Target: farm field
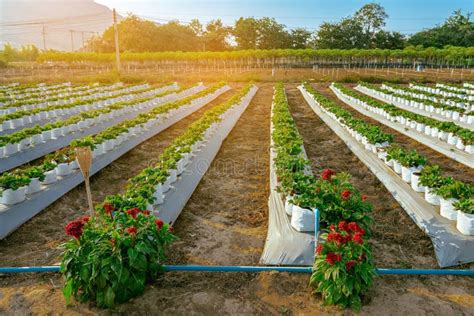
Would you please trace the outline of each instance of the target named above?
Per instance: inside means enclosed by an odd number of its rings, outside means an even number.
[[[166,264],[185,265],[258,265],[266,241],[270,211],[268,201],[270,190],[270,125],[275,82],[256,82],[258,89],[236,121],[213,159],[173,224],[174,234],[180,238],[169,246]],[[351,174],[350,184],[364,196],[364,200],[373,205],[370,243],[375,266],[384,268],[437,269],[439,264],[432,241],[417,225],[386,187],[346,144],[312,109],[298,87],[305,78],[282,85],[286,94],[289,112],[301,137],[312,173],[318,176],[327,168]],[[341,309],[323,306],[320,295],[312,295],[308,274],[267,272],[257,274],[237,272],[223,273],[167,272],[148,284],[143,295],[115,307],[115,311],[120,313],[209,314],[284,314],[345,313]],[[194,98],[203,98],[202,105],[169,126],[130,148],[91,177],[91,186],[94,204],[99,205],[110,195],[127,194],[127,179],[135,177],[147,167],[154,168],[166,148],[172,148],[174,140],[191,128],[203,117],[220,108],[225,112],[225,102],[238,93],[249,93],[250,86],[242,82],[228,82],[229,90],[223,91],[210,101],[204,98],[226,84],[207,81],[200,89],[156,104],[148,110],[158,117],[164,113],[155,109],[170,107],[173,112],[154,124],[162,124],[168,119],[185,111]],[[375,277],[373,286],[362,298],[362,314],[414,314],[470,314],[474,308],[472,304],[474,288],[472,277],[456,276],[383,276]],[[73,219],[89,214],[84,185],[79,183],[0,242],[0,266],[37,266],[59,264],[63,250],[57,247],[69,239],[64,232],[64,226]],[[5,314],[26,313],[40,314],[49,313],[104,313],[93,303],[66,303],[62,293],[63,279],[58,273],[0,275],[0,311]],[[339,99],[331,89],[329,81],[309,84],[315,91],[358,119],[378,127],[382,133],[393,135],[393,143],[407,150],[415,150],[432,164],[440,166],[444,176],[450,176],[469,186],[473,186],[473,169],[364,114]],[[205,132],[208,145],[225,125],[214,125],[214,132]],[[184,84],[178,82],[181,93],[196,86],[196,82]],[[222,120],[228,120],[241,113],[232,109]],[[206,152],[208,146],[201,142],[201,149],[193,150],[194,155]],[[184,171],[175,183],[176,188],[189,175]],[[473,269],[473,261],[459,265],[463,269]],[[143,136],[151,125],[135,133]],[[355,84],[342,84],[348,89],[354,90]],[[30,164],[40,164],[41,159]]]

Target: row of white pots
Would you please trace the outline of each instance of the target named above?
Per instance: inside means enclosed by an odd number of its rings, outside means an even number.
[[[453,92],[449,92],[440,90],[441,89],[434,89],[430,87],[426,87],[412,86],[412,88],[443,96],[444,97],[452,97],[461,99],[469,101],[473,101],[474,99],[474,95],[466,95]]]
[[[474,90],[466,88],[460,88],[444,84],[440,83],[436,83],[436,87],[440,87],[441,88],[450,90],[454,92],[459,92],[469,94],[474,94]]]
[[[2,196],[0,199],[0,203],[6,205],[13,205],[24,201],[27,195],[36,193],[46,188],[45,186],[54,183],[58,180],[58,177],[63,177],[68,175],[79,168],[77,161],[73,161],[71,162],[58,164],[56,168],[45,173],[45,178],[41,183],[38,178],[31,179],[30,185],[14,190],[9,189],[2,192]],[[93,152],[93,157],[95,158],[108,152],[121,145],[126,140],[133,136],[138,135],[146,131],[147,127],[143,126],[136,126],[129,129],[129,132],[121,134],[117,138],[108,140],[103,143],[99,144]],[[186,155],[184,156],[187,161],[181,161],[178,163],[179,175],[183,172],[188,160],[190,156]],[[163,119],[153,119],[146,122],[149,123],[156,124],[160,123]],[[175,176],[174,178],[175,171],[171,171],[171,176],[170,180],[176,181]],[[148,125],[148,129],[152,127],[152,125]]]
[[[407,91],[403,89],[398,89],[388,86],[384,85],[380,86],[384,89],[386,89],[398,94],[401,94],[420,99],[424,99],[432,101],[438,103],[444,104],[446,105],[459,107],[465,109],[467,112],[473,109],[473,105],[468,102],[467,100],[463,101],[457,101],[446,99],[444,99],[440,97],[429,96],[420,92],[421,93],[415,93],[411,91]],[[398,97],[393,97],[396,98]],[[395,99],[398,100],[400,99]]]
[[[371,106],[359,99],[351,96],[346,95],[337,89],[338,88],[333,87],[333,88],[337,95],[351,103],[355,103],[363,108],[372,112],[380,115],[389,120],[393,122],[397,122],[403,124],[407,127],[415,130],[418,132],[446,142],[450,145],[454,145],[457,149],[465,151],[471,154],[474,153],[474,145],[465,145],[461,138],[452,133],[448,133],[444,132],[432,127],[425,124],[410,120],[401,116],[394,117],[381,108]]]
[[[474,128],[474,115],[464,115],[459,112],[451,110],[446,110],[440,107],[435,107],[431,105],[426,105],[422,103],[397,97],[381,92],[382,91],[373,90],[363,86],[359,86],[360,89],[369,94],[373,94],[378,96],[388,101],[395,101],[401,103],[406,106],[416,108],[424,111],[430,113],[434,113],[452,120],[457,121],[468,124],[472,124]]]
[[[0,204],[7,205],[12,205],[20,203],[26,200],[27,196],[41,191],[47,188],[47,184],[48,185],[52,184],[58,181],[58,177],[64,177],[79,169],[77,161],[73,161],[69,163],[62,163],[57,165],[55,169],[45,172],[45,179],[41,182],[38,178],[34,178],[30,179],[29,185],[21,187],[16,190],[8,189],[2,192],[2,196],[0,198]]]
[[[0,158],[11,156],[23,150],[28,146],[33,146],[42,143],[53,141],[64,136],[69,133],[73,133],[79,130],[90,128],[92,126],[102,124],[106,121],[111,120],[117,117],[136,111],[153,107],[158,103],[167,102],[176,99],[178,96],[174,93],[173,96],[164,96],[145,102],[129,106],[101,115],[97,117],[80,121],[76,124],[72,124],[51,130],[44,131],[40,134],[35,135],[22,140],[21,142],[13,144],[8,144],[0,148]]]
[[[77,101],[77,98],[70,99],[53,101],[42,102],[34,104],[30,104],[19,106],[12,106],[4,109],[0,109],[0,115],[3,115],[15,112],[21,110],[29,110],[37,108],[42,108],[50,106],[61,105]],[[105,92],[101,92],[89,95],[82,96],[80,99],[83,101],[93,100],[95,99],[108,97],[106,98],[110,99],[119,98],[121,97],[115,97],[119,94],[124,94],[125,97],[129,96],[128,93],[148,88],[148,85],[144,85],[134,86],[122,89],[118,89],[113,91]],[[158,91],[157,94],[164,88],[159,88],[151,91]],[[106,105],[113,104],[109,101],[111,103],[106,103]],[[102,100],[97,102],[103,102]],[[125,98],[121,100],[126,100]]]
[[[12,101],[4,103],[5,106],[11,104],[15,107],[24,110],[41,107],[49,105],[60,105],[69,103],[74,101],[78,99],[82,99],[87,100],[87,99],[96,98],[105,95],[113,95],[121,92],[117,92],[118,91],[129,92],[123,89],[118,89],[117,90],[118,86],[109,86],[105,87],[90,87],[89,89],[78,91],[72,90],[68,90],[58,94],[54,94],[54,96],[50,94],[44,94],[38,98],[28,98],[28,94],[21,95],[21,98],[13,98],[12,97]],[[27,101],[29,103],[24,105],[19,106],[15,106],[14,102],[18,102],[19,99],[23,102],[23,101]],[[106,94],[108,93],[114,93],[112,94]],[[56,100],[50,100],[52,99],[58,99]]]
[[[457,228],[461,233],[469,235],[474,235],[474,215],[463,213],[464,212],[454,210],[453,204],[456,200],[452,199],[446,200],[430,191],[430,189],[423,186],[419,183],[419,176],[423,166],[413,167],[409,168],[401,165],[397,160],[387,160],[387,153],[380,146],[377,150],[378,158],[383,160],[388,166],[392,167],[395,172],[401,176],[404,182],[410,183],[413,190],[417,192],[424,192],[425,200],[429,203],[436,206],[440,206],[440,214],[444,217],[451,220],[457,220]],[[341,125],[348,129],[352,136],[357,139],[357,133],[350,130],[338,120]],[[331,113],[322,108],[327,114]],[[345,96],[345,95],[339,92],[341,96]],[[336,116],[330,115],[334,118]],[[461,216],[458,215],[462,213]]]

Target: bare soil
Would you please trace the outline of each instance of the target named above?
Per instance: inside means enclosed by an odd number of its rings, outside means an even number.
[[[169,264],[252,265],[258,264],[265,240],[268,216],[269,134],[270,107],[273,92],[271,84],[263,84],[227,139],[175,224],[175,232],[181,238],[169,250]],[[154,283],[148,286],[143,295],[110,311],[99,310],[92,305],[74,303],[67,308],[61,293],[62,278],[57,274],[34,274],[0,277],[0,314],[129,314],[200,315],[233,314],[285,315],[298,314],[352,314],[352,312],[322,306],[320,298],[311,294],[311,290],[307,285],[309,276],[305,274],[267,273],[254,274],[238,273],[207,273],[171,272],[163,275]],[[435,265],[430,242],[412,222],[371,173],[309,108],[292,84],[288,90],[289,101],[315,172],[327,167],[349,171],[354,175],[353,181],[375,205],[376,220],[374,242],[374,251],[378,265],[404,266],[404,262],[412,263],[417,267],[430,267]],[[379,277],[372,292],[366,298],[362,313],[377,315],[427,314],[450,315],[472,314],[474,309],[474,286],[472,278],[440,277]],[[16,231],[8,241],[0,243],[0,265],[10,264],[14,265],[33,264],[31,258],[36,259],[36,264],[48,264],[56,262],[55,244],[63,240],[62,224],[80,214],[76,211],[84,200],[80,191],[57,207],[59,212],[69,212],[68,218],[42,222]],[[123,185],[122,179],[131,176],[122,169],[112,169],[93,190],[97,192],[112,187],[115,194]],[[174,138],[188,123],[178,126],[181,122],[156,137],[163,137],[141,150],[145,160],[157,155],[165,147],[165,132],[174,131]],[[127,168],[136,163],[138,169],[144,166],[138,159],[122,160],[122,168]],[[49,231],[30,238],[28,234],[44,225],[49,227]],[[45,251],[54,251],[49,258],[44,258]],[[70,204],[79,198],[81,203]],[[35,238],[44,238],[36,243]]]

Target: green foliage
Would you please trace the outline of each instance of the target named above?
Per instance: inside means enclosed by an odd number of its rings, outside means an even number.
[[[75,238],[64,244],[65,251],[62,258],[61,269],[66,281],[63,292],[68,303],[73,296],[80,301],[92,300],[96,302],[98,307],[105,307],[110,308],[119,303],[123,303],[143,293],[146,283],[155,279],[161,270],[161,265],[165,258],[165,247],[176,239],[170,231],[170,226],[158,220],[148,211],[141,211],[137,209],[125,210],[111,209],[109,213],[105,212],[100,214],[98,218],[83,218],[69,223],[66,227],[66,232]]]
[[[453,205],[456,210],[459,210],[463,212],[463,213],[470,214],[474,215],[474,199],[470,198],[472,199],[465,199],[455,202]]]
[[[2,190],[7,190],[9,189],[16,190],[21,187],[29,184],[30,182],[30,178],[26,176],[12,173],[11,172],[7,172],[0,175],[0,187]]]
[[[457,10],[440,26],[418,32],[411,36],[408,41],[411,45],[427,47],[434,47],[441,48],[448,45],[470,47],[474,46],[474,22],[471,21],[471,12],[463,15],[461,11]]]
[[[314,289],[316,293],[321,293],[325,305],[337,305],[345,308],[349,307],[359,311],[362,305],[361,298],[372,286],[375,273],[375,266],[372,257],[371,249],[365,237],[365,231],[354,222],[349,223],[342,221],[337,226],[331,225],[329,233],[321,236],[325,243],[318,245],[312,274],[310,280],[310,284]]]
[[[456,181],[458,180],[442,185],[434,190],[434,194],[435,193],[445,199],[451,199],[451,198],[460,200],[463,199],[468,199],[474,196],[474,187],[461,181]]]

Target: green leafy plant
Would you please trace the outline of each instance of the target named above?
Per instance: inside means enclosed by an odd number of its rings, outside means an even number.
[[[156,278],[161,269],[161,265],[165,258],[165,247],[176,239],[171,232],[171,227],[155,217],[148,211],[141,211],[140,209],[116,210],[109,204],[105,204],[98,220],[83,218],[70,222],[66,227],[67,234],[74,237],[64,245],[65,250],[61,264],[61,270],[66,280],[63,292],[68,303],[73,296],[80,301],[92,300],[97,302],[98,307],[112,307],[117,304],[125,302],[143,293],[146,283]]]
[[[43,181],[45,179],[45,175],[43,170],[39,167],[30,167],[32,168],[28,168],[25,172],[25,175],[31,179],[37,178],[39,181]]]
[[[0,188],[3,190],[7,190],[9,189],[16,190],[19,188],[29,184],[30,182],[30,178],[26,176],[7,172],[3,173],[0,177]]]
[[[474,199],[470,198],[472,199],[464,199],[453,203],[453,205],[455,209],[467,214],[471,214],[474,215]]]
[[[314,288],[316,293],[321,293],[325,305],[338,305],[345,308],[349,307],[359,311],[362,305],[361,296],[365,294],[372,285],[375,274],[375,268],[372,258],[370,245],[366,241],[365,231],[355,222],[350,222],[340,221],[337,226],[331,224],[329,233],[323,234],[321,237],[327,242],[317,245],[315,261],[313,267],[313,271],[310,280],[310,285]]]
[[[455,181],[442,185],[434,190],[435,193],[445,199],[467,199],[471,198],[474,194],[474,187],[461,181]]]

